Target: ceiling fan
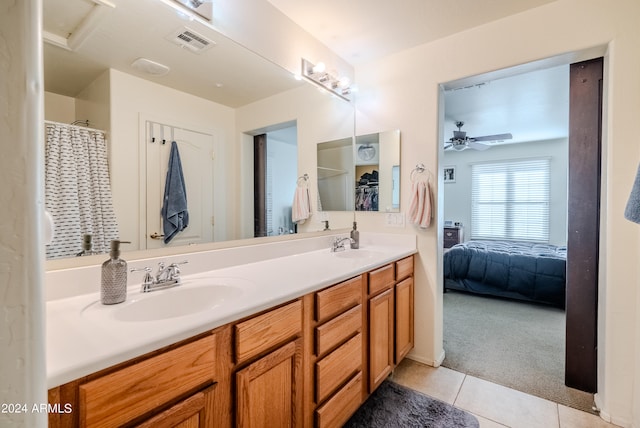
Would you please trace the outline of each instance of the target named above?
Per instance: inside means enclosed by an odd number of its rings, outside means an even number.
[[[445,142],[444,150],[452,149],[457,151],[461,151],[469,148],[482,151],[487,149],[491,146],[479,142],[484,141],[499,141],[513,138],[511,133],[500,134],[475,137],[467,137],[466,132],[461,130],[461,129],[465,122],[460,121],[456,121],[455,124],[458,129],[457,131],[453,131],[454,136],[450,138],[449,142]]]

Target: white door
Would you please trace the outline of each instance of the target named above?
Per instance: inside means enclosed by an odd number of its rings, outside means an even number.
[[[147,158],[146,209],[146,248],[150,249],[214,241],[213,192],[213,172],[214,136],[205,133],[146,121],[146,154]],[[165,244],[162,236],[163,232],[161,210],[172,139],[177,143],[180,156],[187,195],[187,207],[189,215],[189,223],[187,228],[177,234],[169,243]]]

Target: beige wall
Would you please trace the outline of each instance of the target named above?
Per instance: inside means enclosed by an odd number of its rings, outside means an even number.
[[[640,343],[637,288],[640,282],[639,227],[623,219],[623,212],[640,156],[640,145],[636,144],[637,122],[640,115],[640,33],[636,24],[640,21],[640,3],[636,0],[607,1],[595,0],[559,0],[547,5],[396,54],[356,68],[356,80],[359,85],[357,127],[357,134],[383,129],[400,128],[403,136],[403,171],[402,201],[408,201],[410,167],[421,161],[433,172],[438,171],[440,151],[439,120],[439,84],[453,80],[564,54],[599,47],[606,48],[606,67],[603,158],[602,225],[600,272],[598,393],[597,400],[602,409],[602,416],[624,426],[640,425],[640,393],[633,393],[640,385],[640,356],[634,343]],[[422,232],[408,227],[404,232],[417,232],[419,252],[416,267],[416,345],[412,357],[436,365],[443,356],[442,337],[441,254],[438,250],[442,223],[442,198],[438,196],[439,210],[437,226]],[[363,225],[364,230],[383,229],[383,216],[369,217]],[[572,61],[569,55],[560,61]]]
[[[76,112],[76,120],[89,120],[89,127],[107,131],[106,137],[108,142],[110,141],[109,129],[110,127],[110,106],[111,102],[110,97],[110,82],[109,73],[107,70],[83,89],[75,98]]]
[[[70,97],[49,92],[44,92],[45,120],[47,120],[64,123],[73,123],[76,119],[76,111],[75,98]]]

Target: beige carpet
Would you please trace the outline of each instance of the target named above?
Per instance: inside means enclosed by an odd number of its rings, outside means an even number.
[[[565,327],[565,313],[561,309],[507,300],[484,297],[450,291],[444,293],[444,339],[445,359],[442,366],[580,410],[592,412],[593,394],[566,387],[564,383]]]

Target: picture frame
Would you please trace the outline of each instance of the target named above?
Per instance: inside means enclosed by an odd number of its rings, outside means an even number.
[[[443,170],[444,180],[445,183],[455,183],[456,181],[456,167],[454,166],[445,166]]]

